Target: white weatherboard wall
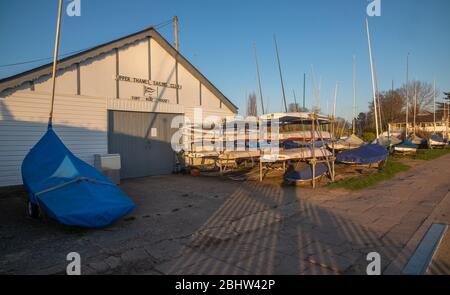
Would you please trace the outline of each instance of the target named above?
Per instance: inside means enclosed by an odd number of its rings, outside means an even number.
[[[25,156],[32,147],[42,136],[47,128],[50,99],[48,93],[33,93],[18,92],[5,98],[0,98],[0,186],[22,184],[20,167]],[[93,164],[94,154],[107,154],[107,118],[106,99],[90,97],[57,95],[55,99],[54,119],[53,124],[55,130],[69,149],[77,156],[88,163]]]

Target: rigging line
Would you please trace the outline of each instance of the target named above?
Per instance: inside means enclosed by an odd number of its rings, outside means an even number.
[[[27,64],[34,63],[42,61],[49,60],[53,59],[53,57],[48,57],[44,58],[40,58],[21,62],[17,62],[13,63],[0,65],[0,68],[15,66]],[[63,57],[92,49],[98,46],[99,45],[97,45],[89,47],[73,51],[58,55],[60,56],[58,57]],[[163,22],[151,27],[156,28],[154,29],[159,29],[168,25],[172,23],[173,21],[174,20],[170,20]]]

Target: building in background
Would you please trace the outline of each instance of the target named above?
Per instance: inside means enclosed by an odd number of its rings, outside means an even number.
[[[201,108],[204,117],[213,115],[222,118],[236,114],[238,108],[228,99],[153,28],[150,28],[63,59],[58,63],[55,105],[53,125],[56,131],[70,150],[87,162],[93,164],[95,154],[120,153],[122,161],[122,177],[126,178],[165,174],[171,173],[174,167],[175,155],[170,143],[171,137],[178,129],[171,127],[172,119],[180,114],[192,119],[195,108]],[[22,161],[29,150],[46,131],[50,104],[52,63],[0,80],[0,186],[22,184],[20,168]]]

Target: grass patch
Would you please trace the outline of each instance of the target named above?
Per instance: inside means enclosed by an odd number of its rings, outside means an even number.
[[[415,160],[421,160],[428,161],[436,159],[447,154],[450,154],[450,148],[448,147],[447,147],[443,149],[432,149],[422,150],[418,150],[417,154],[412,157]]]
[[[342,188],[352,190],[361,190],[365,188],[370,187],[374,185],[383,181],[388,180],[392,178],[397,174],[401,172],[408,171],[411,167],[407,165],[402,163],[398,159],[390,157],[392,158],[389,158],[385,167],[379,169],[377,173],[367,175],[363,175],[359,176],[333,183],[328,186],[331,188]]]

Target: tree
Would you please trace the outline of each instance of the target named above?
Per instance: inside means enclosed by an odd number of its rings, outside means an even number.
[[[257,106],[257,98],[255,93],[251,93],[248,97],[247,102],[247,116],[252,116],[256,117],[258,115]]]
[[[409,111],[409,115],[411,119],[414,114],[415,93],[417,93],[417,101],[416,114],[422,113],[426,111],[433,111],[434,89],[433,85],[427,82],[415,80],[407,84],[403,85],[399,91],[404,100],[404,104],[405,112],[406,114],[406,93],[408,90]]]
[[[381,112],[381,120],[380,125],[385,131],[388,127],[388,124],[394,122],[400,122],[405,119],[405,114],[403,111],[405,102],[399,91],[401,90],[393,91],[392,90],[387,92],[383,92],[379,94],[379,100],[380,106],[379,108]],[[373,119],[373,103],[370,108],[371,112],[370,114]]]
[[[361,133],[364,131],[369,127],[369,123],[367,117],[367,113],[361,112],[356,119],[356,123],[357,129],[360,131],[357,133]]]
[[[298,103],[290,103],[288,106],[288,112],[308,112],[308,109],[306,108],[301,107]]]

